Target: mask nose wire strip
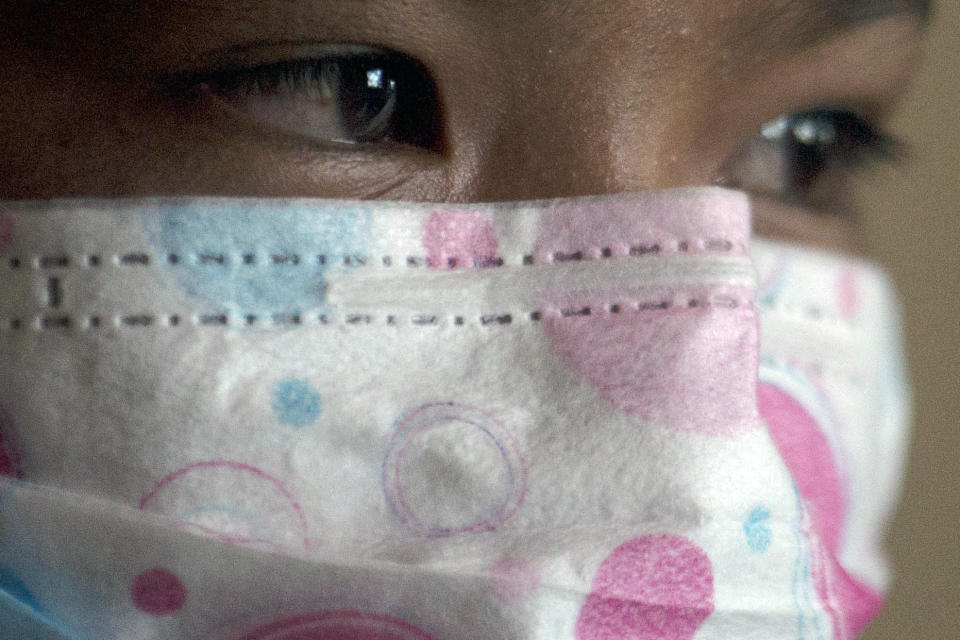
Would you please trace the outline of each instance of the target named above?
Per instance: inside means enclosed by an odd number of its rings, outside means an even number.
[[[745,257],[686,256],[660,259],[648,262],[624,260],[522,267],[501,267],[492,274],[490,270],[438,271],[424,271],[396,276],[386,272],[329,276],[327,293],[329,301],[341,308],[361,311],[387,308],[391,310],[464,309],[464,300],[492,309],[537,306],[537,293],[571,293],[608,288],[615,291],[662,286],[705,285],[705,277],[717,284],[747,287],[755,286],[755,273],[750,259]]]

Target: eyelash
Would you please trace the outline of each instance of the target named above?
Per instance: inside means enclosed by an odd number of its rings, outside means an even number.
[[[717,182],[726,186],[774,196],[818,211],[833,208],[843,200],[842,192],[849,174],[878,162],[889,162],[897,160],[901,146],[898,141],[851,108],[842,107],[823,107],[787,114],[763,126],[760,134],[748,141],[729,159],[721,170]]]
[[[180,75],[175,82],[177,86],[206,90],[222,100],[237,105],[254,98],[305,98],[315,101],[314,106],[325,104],[333,112],[326,115],[337,120],[343,136],[326,140],[303,131],[295,131],[322,141],[356,144],[393,144],[416,147],[436,152],[443,151],[442,121],[436,88],[427,71],[420,63],[401,54],[372,51],[358,54],[286,60],[248,67],[229,67]]]
[[[440,153],[444,147],[444,134],[438,92],[429,72],[418,61],[398,53],[372,49],[366,53],[286,60],[251,66],[234,66],[180,75],[175,82],[181,87],[206,91],[248,113],[253,100],[261,104],[308,99],[313,110],[326,108],[327,126],[300,124],[284,104],[268,107],[269,117],[260,119],[279,129],[323,142],[414,147]],[[763,126],[761,133],[747,141],[721,168],[716,181],[723,185],[772,196],[816,210],[834,208],[841,199],[844,182],[851,172],[876,162],[896,159],[899,143],[849,107],[818,107],[785,115]]]

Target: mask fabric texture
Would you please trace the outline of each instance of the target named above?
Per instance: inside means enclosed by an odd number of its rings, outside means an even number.
[[[879,542],[900,481],[907,411],[896,310],[886,279],[870,264],[770,243],[750,243],[749,202],[743,194],[713,187],[632,195],[487,205],[185,198],[7,203],[0,213],[0,557],[0,638],[250,640],[561,640],[852,639],[876,613],[888,578]]]

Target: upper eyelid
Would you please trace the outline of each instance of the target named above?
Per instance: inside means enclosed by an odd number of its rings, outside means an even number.
[[[203,75],[220,71],[253,69],[283,62],[330,59],[372,55],[377,56],[400,56],[416,60],[400,51],[369,45],[350,43],[272,42],[270,43],[256,43],[212,51],[196,56],[178,68],[167,71],[165,75],[176,76]]]
[[[356,135],[355,148],[410,146],[443,155],[447,147],[440,94],[432,74],[419,60],[396,51],[362,45],[311,45],[304,47],[277,46],[273,50],[257,48],[254,56],[237,56],[233,49],[227,53],[228,62],[215,66],[203,66],[177,73],[167,82],[172,91],[189,99],[207,93],[212,99],[221,100],[234,111],[265,127],[308,138],[312,134],[287,120],[289,128],[277,122],[285,120],[285,116],[258,118],[228,103],[257,95],[262,99],[304,96],[309,97],[313,88],[327,84],[327,69],[338,69],[336,77],[345,69],[349,69],[348,80],[343,86],[364,87],[363,92],[393,91],[390,122],[377,130],[369,140],[363,138],[367,131],[361,125],[370,115],[364,108],[356,112],[362,101],[356,102],[333,90],[333,102],[345,108],[340,124],[351,128],[350,135]],[[392,83],[387,87],[364,84],[363,73],[378,68]],[[347,116],[347,111],[363,115],[355,120]],[[325,132],[315,140],[325,141],[329,133]],[[398,93],[395,86],[402,88]]]
[[[786,113],[760,127],[731,154],[715,175],[714,180],[720,184],[775,198],[780,201],[801,204],[807,211],[837,215],[849,215],[849,203],[843,199],[848,181],[860,171],[871,168],[878,162],[900,161],[898,141],[868,116],[848,107],[822,106]],[[806,121],[816,125],[805,134],[794,127]],[[831,128],[831,135],[823,139],[820,127]]]
[[[874,117],[850,107],[817,107],[819,108],[788,114],[796,118],[821,119],[828,116],[835,121],[830,123],[834,127],[842,124],[846,126],[847,131],[835,131],[836,134],[845,133],[849,136],[847,140],[841,141],[839,134],[831,143],[837,150],[842,142],[853,143],[848,149],[856,157],[846,158],[854,164],[859,163],[864,165],[866,160],[898,161],[904,146],[901,140],[887,131],[880,119]],[[796,130],[792,134],[797,135]]]

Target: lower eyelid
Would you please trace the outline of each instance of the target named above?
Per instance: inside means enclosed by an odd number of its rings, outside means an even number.
[[[787,203],[777,198],[759,195],[751,195],[754,235],[770,239],[800,244],[816,248],[853,255],[866,255],[867,245],[864,232],[854,212],[850,212],[846,215],[823,215],[797,205]]]
[[[221,97],[214,94],[207,88],[194,86],[190,98],[181,95],[177,98],[182,101],[181,116],[214,135],[219,144],[234,144],[255,145],[266,150],[270,153],[293,154],[299,158],[309,157],[310,161],[325,162],[327,157],[340,162],[349,158],[351,164],[364,165],[368,163],[408,165],[433,170],[443,161],[443,157],[433,151],[410,145],[394,142],[384,142],[372,144],[340,140],[325,140],[304,135],[269,125],[253,117]]]

